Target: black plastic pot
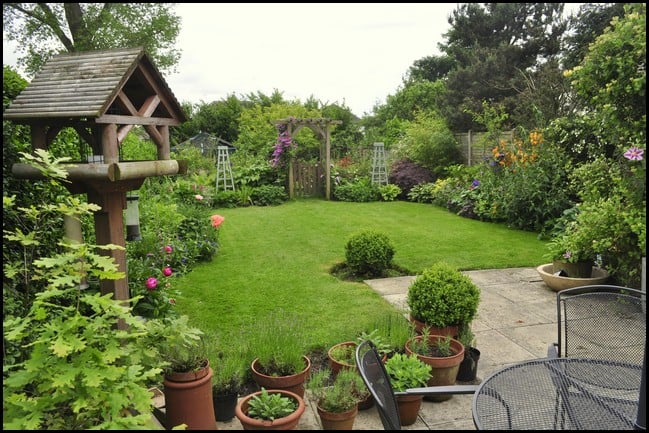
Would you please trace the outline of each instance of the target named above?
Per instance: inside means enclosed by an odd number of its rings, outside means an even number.
[[[235,410],[238,400],[238,395],[235,391],[227,394],[214,394],[212,395],[216,421],[225,422],[230,421],[235,415]]]
[[[465,347],[465,352],[463,361],[460,364],[456,380],[463,382],[470,382],[475,380],[476,378],[478,366],[478,361],[480,357],[480,352],[477,348],[471,347]]]

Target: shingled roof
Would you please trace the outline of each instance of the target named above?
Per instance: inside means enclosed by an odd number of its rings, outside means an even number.
[[[151,117],[166,120],[162,123],[173,125],[180,124],[186,120],[181,107],[162,76],[141,47],[100,51],[63,54],[51,58],[29,84],[16,98],[5,111],[3,117],[9,120],[29,122],[31,120],[49,118],[99,118],[108,114],[112,119],[124,116],[133,116],[133,109],[138,110],[152,95],[161,99],[152,113],[141,114],[142,117]],[[120,94],[128,95],[124,99]]]

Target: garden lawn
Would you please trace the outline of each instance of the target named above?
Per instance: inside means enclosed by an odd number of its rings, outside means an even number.
[[[220,229],[218,253],[211,262],[198,264],[190,273],[179,278],[177,285],[183,293],[177,304],[179,312],[190,316],[190,322],[205,332],[211,361],[215,364],[218,351],[227,354],[238,351],[248,365],[254,358],[254,350],[247,352],[245,335],[264,325],[269,312],[281,310],[301,321],[308,350],[324,349],[341,341],[354,340],[360,331],[370,332],[385,317],[400,313],[364,283],[338,280],[328,272],[334,265],[345,261],[345,244],[352,234],[367,229],[375,229],[388,235],[395,248],[394,263],[417,274],[437,261],[445,261],[461,270],[536,266],[542,263],[546,249],[535,233],[509,229],[505,226],[459,217],[440,207],[403,201],[359,203],[328,201],[317,199],[301,199],[272,207],[252,207],[212,210],[226,218]]]

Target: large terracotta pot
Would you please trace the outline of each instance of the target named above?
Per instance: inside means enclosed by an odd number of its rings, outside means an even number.
[[[249,401],[256,395],[260,395],[262,391],[249,394],[240,399],[235,409],[235,415],[240,422],[244,430],[291,430],[296,428],[305,410],[306,406],[303,398],[295,393],[285,390],[270,389],[266,392],[270,394],[274,394],[278,393],[294,399],[298,403],[298,407],[294,412],[287,416],[273,420],[263,420],[252,418],[248,416]]]
[[[259,369],[258,359],[253,360],[251,364],[252,376],[258,386],[269,390],[274,389],[286,390],[296,394],[303,398],[305,390],[304,385],[309,376],[311,365],[311,361],[307,356],[303,356],[306,367],[300,372],[296,374],[287,376],[272,376],[261,373]]]
[[[187,373],[175,373],[167,374],[164,379],[165,411],[165,428],[170,429],[183,423],[187,425],[187,429],[198,430],[217,430],[212,397],[212,370],[209,366],[209,362],[206,362],[206,366],[199,370]]]
[[[459,329],[459,325],[454,325],[443,327],[439,327],[427,324],[409,315],[409,321],[414,324],[417,334],[422,335],[424,330],[427,326],[430,335],[435,335],[450,336],[454,338],[458,336]]]
[[[420,408],[423,401],[423,395],[400,395],[396,397],[401,426],[408,426],[414,424],[417,420]]]
[[[358,406],[356,406],[351,410],[344,412],[328,412],[317,406],[317,411],[321,421],[324,430],[352,430],[356,416],[358,412]]]
[[[406,341],[405,350],[407,354],[415,354],[419,359],[432,367],[431,376],[428,382],[428,386],[445,386],[455,384],[460,364],[464,357],[464,347],[461,342],[455,339],[451,339],[450,344],[450,348],[453,355],[446,357],[429,356],[411,351],[412,341],[421,340],[425,336],[416,336]],[[425,396],[426,400],[438,402],[444,401],[452,398],[452,394],[445,394],[437,396]],[[445,336],[437,335],[427,335],[429,344],[434,344],[437,340],[445,338]]]

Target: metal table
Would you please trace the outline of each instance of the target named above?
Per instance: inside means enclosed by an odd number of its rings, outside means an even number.
[[[547,358],[527,361],[506,367],[492,374],[482,382],[473,397],[472,410],[476,429],[598,429],[633,429],[637,415],[642,366],[615,361],[575,358]]]

